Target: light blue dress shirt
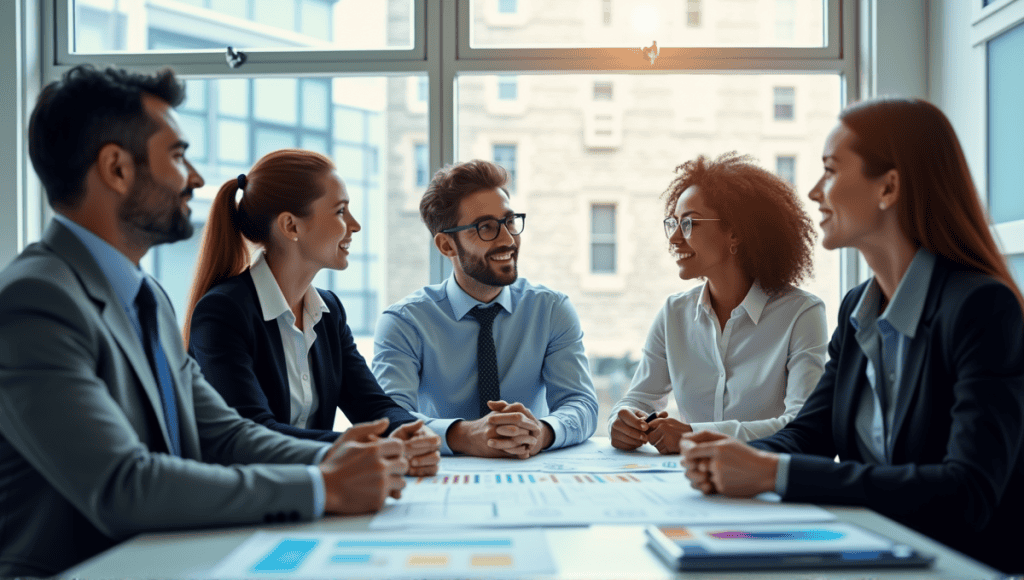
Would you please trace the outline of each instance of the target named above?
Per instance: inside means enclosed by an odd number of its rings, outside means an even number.
[[[70,230],[83,244],[93,257],[110,284],[142,344],[142,330],[136,301],[136,297],[146,275],[143,271],[123,254],[97,235],[63,215],[56,212],[53,218]],[[325,485],[322,474],[316,466],[308,466],[308,471],[313,482],[314,518],[320,518],[325,513],[326,499]],[[326,454],[326,449],[317,456],[318,464]],[[149,282],[154,289],[160,286],[154,279]],[[183,404],[179,399],[178,404]]]
[[[422,288],[386,310],[378,321],[375,336],[375,353],[371,368],[384,391],[441,436],[443,454],[453,454],[446,441],[447,430],[455,421],[479,419],[477,384],[477,342],[480,324],[467,312],[482,303],[465,293],[452,276],[443,283]],[[521,278],[501,291],[491,303],[502,307],[493,325],[502,400],[523,403],[537,419],[549,424],[555,434],[551,449],[577,444],[592,436],[596,427],[598,404],[582,342],[583,335],[577,313],[565,295]]]
[[[900,391],[905,362],[911,341],[915,338],[926,299],[935,263],[935,255],[922,247],[917,252],[882,315],[878,315],[882,295],[877,280],[872,278],[850,316],[850,322],[855,330],[855,337],[868,362],[865,371],[870,388],[863,390],[855,414],[856,441],[862,456],[878,464],[889,464],[892,441],[895,406]],[[784,495],[788,482],[790,454],[780,454],[776,482],[776,492]]]

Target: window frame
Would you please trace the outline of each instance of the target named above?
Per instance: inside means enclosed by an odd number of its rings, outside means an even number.
[[[824,0],[825,45],[820,47],[758,48],[743,47],[663,48],[654,64],[643,58],[638,48],[533,49],[471,47],[471,0],[413,0],[411,50],[359,50],[247,51],[248,61],[236,70],[226,66],[223,50],[185,52],[77,54],[69,53],[73,5],[71,0],[42,0],[40,68],[43,86],[77,64],[100,61],[131,70],[151,72],[170,65],[182,79],[273,76],[332,76],[417,73],[428,75],[428,138],[431,171],[456,160],[457,78],[462,75],[491,75],[552,72],[569,74],[620,73],[656,74],[662,72],[719,73],[723,72],[837,74],[843,79],[844,104],[861,97],[861,73],[858,64],[863,36],[857,26],[863,15],[862,0]],[[25,205],[41,205],[40,212],[26,211],[28,237],[40,230],[51,215],[36,183]],[[862,266],[853,250],[844,250],[839,287],[844,293],[858,281]],[[450,263],[434,249],[430,249],[430,284],[443,280],[451,271]],[[521,12],[529,5],[525,0],[519,1]]]

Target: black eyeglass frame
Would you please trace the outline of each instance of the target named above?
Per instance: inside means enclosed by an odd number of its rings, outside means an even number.
[[[491,241],[497,238],[500,233],[500,227],[504,226],[511,236],[515,236],[520,235],[525,229],[525,213],[516,213],[502,219],[492,218],[487,218],[471,224],[446,229],[439,232],[440,233],[452,234],[461,231],[476,229],[477,234],[482,241]],[[489,222],[495,222],[494,236],[486,239],[480,230],[480,225]],[[519,226],[514,233],[512,230],[514,226],[510,226],[510,222],[514,224],[515,220],[520,220]]]
[[[663,222],[666,237],[670,239],[678,227],[684,239],[688,239],[692,233],[693,222],[698,221],[724,221],[720,218],[692,218],[688,216],[680,220],[670,216],[664,219]]]

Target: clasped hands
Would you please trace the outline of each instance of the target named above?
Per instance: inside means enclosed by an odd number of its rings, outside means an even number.
[[[452,424],[447,435],[449,447],[455,452],[482,457],[509,457],[525,459],[535,455],[551,445],[554,439],[554,433],[550,425],[537,419],[522,403],[510,403],[500,400],[487,402],[491,412],[477,420],[463,420]]]
[[[419,476],[436,474],[440,458],[440,438],[419,421],[403,425],[386,437],[382,436],[390,423],[386,417],[376,421],[354,425],[335,440],[318,466],[324,478],[326,497],[326,512],[342,514],[362,514],[377,511],[382,507],[387,497],[399,499],[405,484],[404,475]]]
[[[732,497],[749,498],[764,492],[775,490],[776,473],[779,459],[777,454],[756,449],[739,440],[721,433],[712,431],[702,431],[683,435],[679,444],[682,457],[681,461],[692,487],[699,490],[706,495],[716,493]]]
[[[646,443],[651,443],[662,454],[678,454],[680,450],[679,443],[683,434],[694,432],[689,424],[668,417],[668,413],[664,411],[659,412],[656,417],[648,424],[646,413],[634,408],[624,408],[619,410],[610,430],[611,443],[613,447],[623,450],[634,450]]]

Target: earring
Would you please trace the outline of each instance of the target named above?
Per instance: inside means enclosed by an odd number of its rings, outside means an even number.
[[[879,207],[879,209],[884,211],[885,210],[887,209],[887,204],[886,206],[885,202],[880,202]]]
[[[737,254],[738,248],[738,246],[736,245],[732,245],[730,248],[730,253],[734,255]]]
[[[297,242],[299,238],[298,237],[294,237],[293,240],[293,241]]]

